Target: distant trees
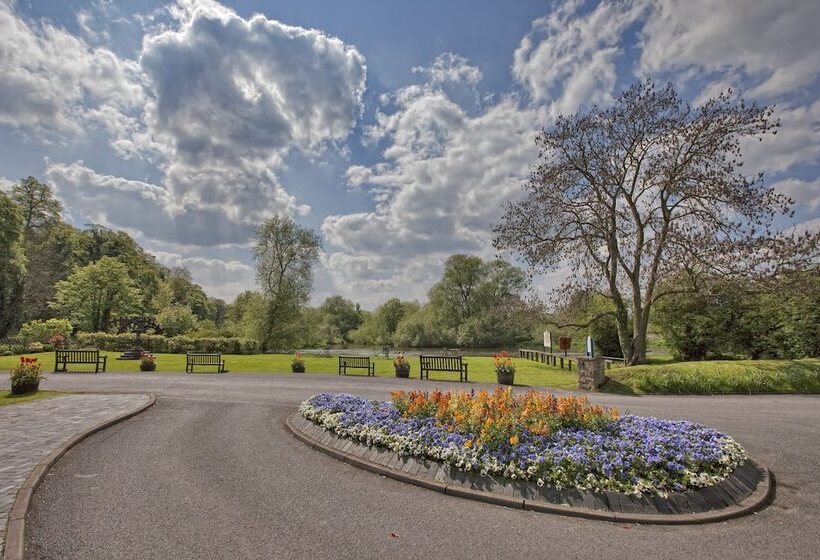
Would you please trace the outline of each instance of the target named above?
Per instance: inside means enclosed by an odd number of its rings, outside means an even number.
[[[57,283],[56,288],[56,296],[52,306],[64,316],[69,318],[84,331],[107,331],[112,325],[113,318],[117,316],[141,311],[139,305],[142,300],[142,294],[125,264],[112,257],[104,257],[84,267],[75,269],[68,278]]]
[[[568,265],[573,274],[565,288],[572,291],[593,290],[611,300],[620,345],[627,365],[645,362],[647,335],[653,305],[663,298],[679,293],[681,288],[669,280],[679,274],[766,274],[804,265],[818,256],[818,233],[797,237],[772,233],[773,217],[790,211],[790,200],[762,183],[762,176],[750,177],[741,172],[740,142],[775,132],[771,108],[751,106],[727,93],[711,98],[696,109],[682,103],[671,84],[659,90],[649,80],[627,89],[609,106],[558,118],[554,125],[537,134],[538,163],[525,187],[528,196],[507,206],[503,220],[494,227],[496,248],[520,254],[535,271]]]
[[[274,216],[258,228],[254,256],[256,261],[257,281],[264,295],[266,308],[259,338],[265,347],[271,349],[288,349],[294,344],[302,327],[299,323],[300,312],[308,302],[313,278],[313,267],[318,260],[321,243],[316,233],[297,224],[289,217]]]
[[[321,335],[325,342],[331,342],[340,341],[345,343],[350,341],[350,333],[360,326],[363,320],[361,311],[358,306],[351,301],[339,295],[327,297],[318,310],[321,315],[320,330]]]

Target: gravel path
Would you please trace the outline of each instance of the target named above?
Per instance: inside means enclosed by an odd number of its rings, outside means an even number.
[[[373,398],[385,398],[394,387],[465,387],[461,384],[311,375],[233,374],[218,376],[108,374],[90,377],[50,376],[49,388],[156,393],[158,403],[146,412],[88,438],[57,464],[35,495],[29,517],[29,557],[42,559],[201,558],[511,558],[682,558],[693,559],[808,558],[820,555],[820,486],[816,472],[820,459],[820,399],[816,396],[642,397],[591,395],[592,400],[640,414],[700,421],[730,433],[773,470],[779,486],[774,504],[756,515],[714,525],[677,527],[626,525],[554,516],[494,506],[442,495],[364,472],[304,446],[287,432],[282,421],[305,398],[319,391],[346,391]]]

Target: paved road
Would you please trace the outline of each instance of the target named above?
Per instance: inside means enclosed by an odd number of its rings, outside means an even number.
[[[124,392],[154,392],[159,398],[153,409],[87,439],[61,461],[36,493],[29,519],[30,558],[130,559],[323,558],[607,558],[768,559],[817,557],[820,552],[820,487],[816,470],[820,462],[820,398],[812,396],[657,397],[595,396],[593,400],[637,413],[701,421],[731,433],[775,472],[779,484],[775,504],[757,515],[715,525],[682,527],[636,526],[582,520],[508,509],[438,494],[361,471],[304,446],[288,433],[281,422],[303,399],[321,390],[342,391],[383,399],[399,382],[385,378],[339,378],[335,376],[252,375],[201,376],[108,374],[104,376],[50,376],[48,388]],[[432,387],[433,383],[404,382],[400,385]]]
[[[97,426],[106,421],[137,409],[149,400],[148,395],[78,395],[74,394],[0,407],[0,557],[3,553],[8,517],[15,499],[27,478],[37,465],[53,451],[75,436]]]

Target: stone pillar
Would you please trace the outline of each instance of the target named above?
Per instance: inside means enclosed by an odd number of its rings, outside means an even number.
[[[578,375],[578,383],[580,389],[596,391],[607,379],[605,375],[605,366],[603,358],[595,358],[577,357]]]

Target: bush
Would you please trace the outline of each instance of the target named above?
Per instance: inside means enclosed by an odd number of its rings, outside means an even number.
[[[171,337],[188,333],[196,328],[197,324],[197,318],[189,307],[181,305],[173,305],[160,312],[157,316],[157,321],[162,328],[165,335]]]
[[[256,354],[260,352],[260,345],[256,340],[240,338],[218,337],[210,338],[202,337],[198,338],[185,336],[168,337],[161,335],[141,335],[141,345],[144,349],[153,353],[217,352],[227,354]],[[78,333],[75,344],[76,348],[90,347],[113,351],[122,351],[134,346],[136,336],[132,334],[91,333]]]
[[[44,343],[50,342],[51,338],[58,335],[63,337],[64,339],[71,335],[74,330],[70,321],[66,319],[61,319],[53,318],[46,320],[37,320],[28,322],[22,325],[20,329],[19,336],[29,341]]]
[[[39,353],[44,351],[44,345],[40,342],[31,342],[27,344],[26,351],[29,353]]]

